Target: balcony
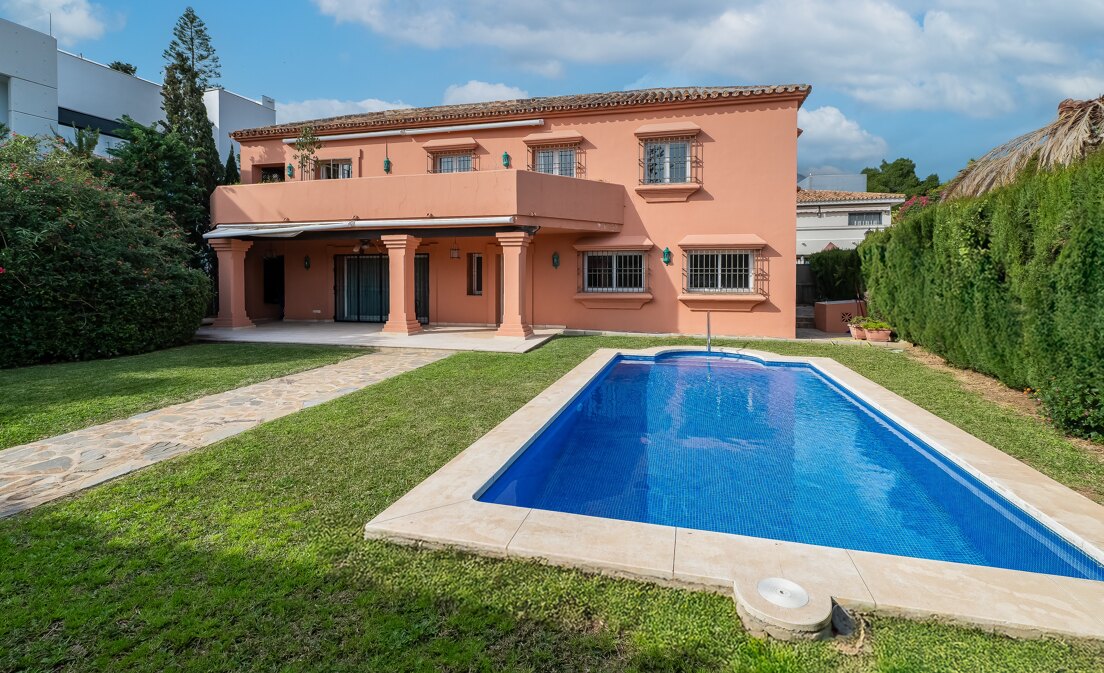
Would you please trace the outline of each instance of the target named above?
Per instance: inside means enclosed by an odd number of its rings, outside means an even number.
[[[212,197],[212,220],[215,225],[283,225],[307,222],[406,220],[416,219],[430,222],[437,219],[511,217],[515,225],[574,231],[618,232],[623,224],[626,192],[622,185],[516,170],[498,170],[461,173],[402,175],[346,179],[256,184],[218,187]]]

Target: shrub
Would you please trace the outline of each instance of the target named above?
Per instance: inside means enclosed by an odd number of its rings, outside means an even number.
[[[190,252],[171,218],[132,195],[113,188],[89,169],[89,162],[52,142],[43,149],[34,138],[16,137],[0,144],[0,324],[5,332],[0,344],[0,368],[54,361],[88,359],[148,351],[187,342],[198,326],[212,290],[204,273],[187,267]]]
[[[902,338],[927,346],[954,364],[994,375],[1011,387],[1035,389],[1052,420],[1066,431],[1099,440],[1104,438],[1104,248],[1104,151],[1074,166],[1051,172],[1029,171],[1015,183],[976,198],[934,204],[910,214],[889,229],[873,233],[858,247],[873,311],[893,322]]]
[[[818,300],[839,300],[854,299],[863,296],[863,284],[860,259],[856,250],[833,249],[819,252],[810,256],[809,261]]]

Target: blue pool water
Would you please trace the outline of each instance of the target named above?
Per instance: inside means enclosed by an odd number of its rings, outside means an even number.
[[[742,356],[707,356],[685,353],[649,358],[620,356],[593,381],[477,499],[486,502],[922,558],[1102,580],[1104,567],[935,451],[806,364],[763,363]]]

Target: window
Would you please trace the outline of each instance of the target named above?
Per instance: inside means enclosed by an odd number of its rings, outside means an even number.
[[[467,257],[467,279],[467,295],[483,295],[483,255],[479,253],[469,253]]]
[[[645,265],[643,252],[623,251],[584,252],[583,263],[583,292],[643,292],[645,288]]]
[[[260,167],[260,183],[284,182],[284,167],[282,166],[270,167]]]
[[[340,159],[338,160],[321,160],[316,163],[316,174],[319,179],[346,179],[352,177],[352,163],[350,159]]]
[[[643,174],[641,180],[644,184],[684,183],[693,181],[692,162],[692,144],[690,138],[671,138],[644,141],[642,162]]]
[[[473,170],[473,157],[471,152],[465,152],[461,153],[433,154],[433,172],[438,173],[469,172]]]
[[[558,147],[543,147],[533,149],[533,163],[532,170],[542,173],[571,177],[576,177],[576,146],[560,146]]]
[[[848,214],[848,226],[880,226],[882,222],[882,214],[879,212],[853,212]]]
[[[704,251],[693,250],[687,253],[685,264],[686,288],[687,292],[716,292],[721,293],[752,292],[754,287],[754,256],[752,251],[744,250],[726,250]]]

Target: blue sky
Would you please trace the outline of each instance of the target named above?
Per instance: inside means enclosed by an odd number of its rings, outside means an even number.
[[[650,0],[507,2],[500,0],[314,0],[271,2],[198,0],[191,4],[206,22],[222,62],[222,86],[249,97],[272,96],[278,101],[281,121],[401,106],[663,86],[805,82],[815,87],[801,114],[800,168],[805,171],[852,171],[903,155],[914,159],[922,176],[934,171],[946,180],[969,159],[1006,140],[1051,121],[1060,99],[1098,97],[1104,88],[1104,0],[1066,0],[1056,3],[986,0],[707,0],[691,3]],[[61,47],[102,63],[117,59],[138,65],[138,75],[160,82],[163,50],[186,3],[158,0],[0,0],[0,16],[45,31],[49,10]]]

